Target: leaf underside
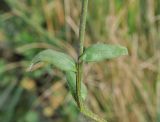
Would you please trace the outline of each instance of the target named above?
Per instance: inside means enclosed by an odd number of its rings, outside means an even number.
[[[83,102],[83,106],[81,112],[86,116],[98,122],[107,122],[107,121],[103,119],[103,118],[98,115],[94,113],[90,110],[89,111],[88,107],[85,106]]]
[[[81,61],[82,60],[86,62],[95,62],[102,61],[108,59],[112,59],[120,56],[127,55],[128,53],[128,52],[127,48],[119,45],[102,44],[101,44],[95,44],[91,46],[86,49],[81,57]]]
[[[34,65],[39,62],[44,62],[48,64],[51,64],[60,69],[64,71],[71,71],[76,72],[76,68],[74,60],[69,56],[68,55],[61,52],[55,51],[50,49],[46,49],[48,50],[45,50],[36,55],[33,59],[31,63],[30,70],[31,70]]]
[[[103,119],[99,116],[95,114],[90,110],[89,111],[88,107],[86,107],[83,101],[85,101],[85,100],[87,96],[87,91],[86,87],[83,83],[82,81],[81,84],[82,82],[81,87],[81,92],[82,104],[81,113],[85,115],[85,116],[90,118],[98,122],[107,122],[107,121]],[[77,101],[76,92],[76,76],[75,72],[66,72],[66,76],[68,85],[72,95],[75,100],[76,101]]]
[[[76,98],[77,100],[76,95],[76,76],[75,72],[66,72],[66,76],[68,85],[72,95],[75,100],[77,101]],[[81,96],[82,100],[85,100],[87,96],[87,89],[84,83],[82,81],[81,83]]]

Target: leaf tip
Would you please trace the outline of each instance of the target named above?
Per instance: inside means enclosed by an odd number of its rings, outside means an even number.
[[[126,47],[122,47],[122,55],[128,55],[128,49]]]
[[[34,64],[32,62],[30,65],[26,70],[27,72],[31,72],[32,70],[32,68]]]

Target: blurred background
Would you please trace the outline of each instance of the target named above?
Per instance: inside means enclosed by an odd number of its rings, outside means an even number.
[[[33,57],[42,50],[49,48],[61,51],[66,52],[76,59],[77,58],[78,36],[79,21],[81,8],[81,0],[0,0],[0,122],[87,122],[92,121],[87,119],[78,112],[76,105],[69,92],[63,72],[60,71],[48,65],[42,66],[41,64],[37,66],[38,70],[31,72],[26,71]],[[88,89],[88,96],[86,102],[90,109],[110,122],[160,122],[160,0],[89,0],[89,10],[88,14],[85,41],[85,47],[98,42],[113,44],[120,44],[127,47],[129,51],[129,55],[100,63],[85,64],[85,71],[84,82]]]

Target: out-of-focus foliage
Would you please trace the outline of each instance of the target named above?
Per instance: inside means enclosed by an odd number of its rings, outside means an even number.
[[[28,72],[26,70],[29,65],[32,58],[40,51],[48,48],[61,51],[66,52],[76,59],[77,57],[76,53],[78,46],[78,29],[81,4],[81,0],[1,0],[0,3],[0,122],[82,122],[89,121],[80,114],[76,108],[72,98],[68,91],[68,87],[63,73],[57,69],[47,65],[41,69],[42,64],[36,65],[35,69],[40,68],[38,71]],[[85,74],[84,81],[87,86],[89,92],[86,102],[92,110],[110,122],[152,122],[159,121],[160,91],[158,75],[160,74],[158,67],[158,63],[160,59],[160,0],[93,0],[89,2],[89,11],[87,21],[87,25],[85,41],[85,46],[88,47],[92,44],[98,42],[125,45],[129,50],[129,56],[123,57],[119,59],[91,65],[85,64]]]

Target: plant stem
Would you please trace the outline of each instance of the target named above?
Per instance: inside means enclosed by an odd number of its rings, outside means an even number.
[[[159,67],[158,72],[157,81],[156,86],[157,98],[157,102],[156,100],[157,104],[156,102],[157,106],[156,104],[157,112],[157,122],[159,122],[160,120],[160,59],[159,61],[159,65],[158,69]]]
[[[79,36],[80,48],[79,52],[80,51],[79,53],[81,54],[79,55],[83,54],[83,49],[84,45],[83,47],[84,43],[84,39],[85,33],[86,24],[87,12],[88,4],[88,0],[82,0],[82,10],[80,23]]]
[[[79,108],[81,111],[82,107],[81,92],[81,83],[83,79],[83,61],[80,60],[79,57],[83,54],[84,46],[83,47],[84,43],[85,30],[86,24],[87,12],[88,4],[88,0],[82,0],[82,9],[80,22],[79,37],[79,44],[80,42],[79,49],[79,54],[78,60],[77,71],[78,69],[77,75],[76,86],[77,102]]]

